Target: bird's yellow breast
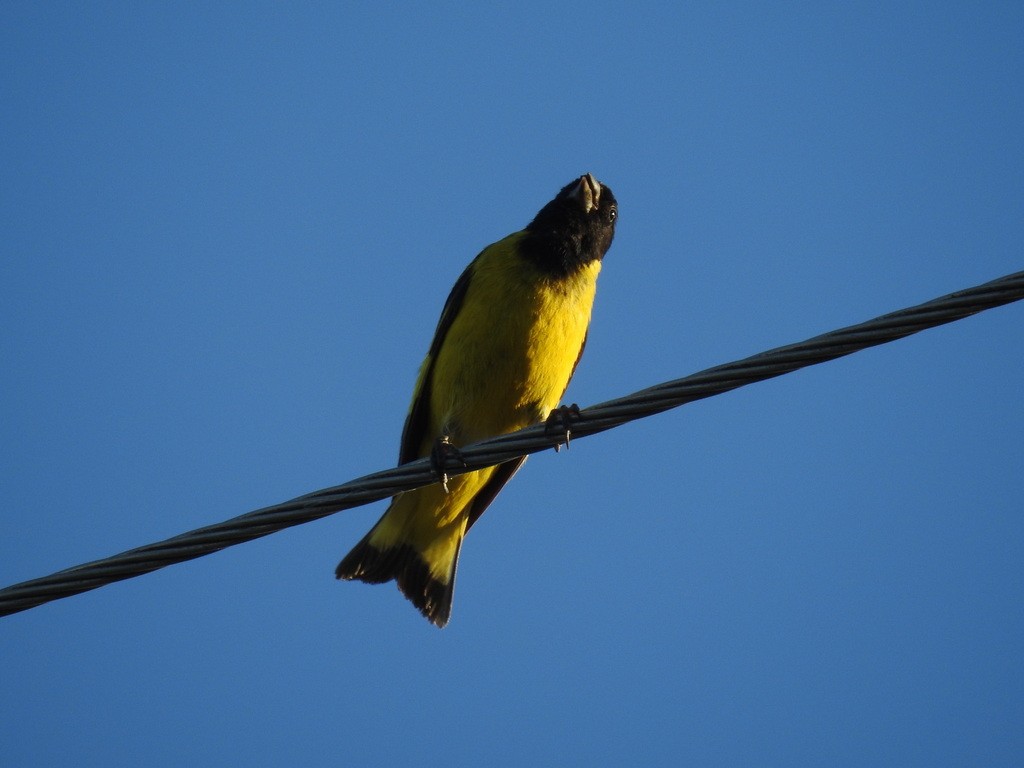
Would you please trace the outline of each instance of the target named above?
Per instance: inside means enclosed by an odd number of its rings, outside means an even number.
[[[431,379],[431,440],[447,432],[457,445],[512,431],[542,420],[559,402],[577,362],[587,332],[601,264],[596,260],[569,276],[553,276],[543,272],[519,255],[515,247],[523,235],[519,232],[489,247],[477,258],[464,301],[438,354]]]
[[[552,276],[536,268],[519,254],[516,247],[524,233],[516,233],[489,247],[473,262],[470,284],[434,360],[428,359],[421,368],[416,397],[429,391],[429,419],[418,448],[418,456],[428,456],[438,437],[448,435],[455,446],[514,431],[542,420],[558,405],[581,352],[590,319],[601,263],[596,260],[568,276]],[[399,495],[372,534],[372,544],[382,550],[399,542],[410,542],[430,569],[432,577],[446,583],[452,578],[457,550],[467,524],[465,510],[497,470],[492,467],[450,478],[448,492],[437,484]]]

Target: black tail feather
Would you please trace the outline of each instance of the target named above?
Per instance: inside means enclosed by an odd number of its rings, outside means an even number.
[[[336,570],[336,578],[348,580],[358,580],[368,583],[383,583],[394,579],[399,589],[427,619],[441,629],[449,622],[453,598],[455,571],[454,566],[449,582],[445,583],[433,577],[428,566],[414,549],[406,544],[380,549],[369,543],[370,534],[366,535],[339,564]],[[457,566],[458,550],[454,559]]]

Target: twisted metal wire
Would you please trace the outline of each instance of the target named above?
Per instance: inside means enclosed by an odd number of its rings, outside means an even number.
[[[888,342],[1024,298],[1024,272],[1019,272],[864,322],[670,381],[584,409],[572,426],[572,439],[591,435],[698,400]],[[366,476],[135,549],[0,589],[0,617],[211,553],[250,540],[438,481],[428,459],[423,459]],[[452,457],[446,468],[449,475],[456,475],[557,446],[565,437],[539,424],[516,432],[460,448],[464,466]]]

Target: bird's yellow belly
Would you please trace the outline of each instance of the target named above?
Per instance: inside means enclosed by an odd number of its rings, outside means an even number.
[[[578,277],[555,284],[523,285],[520,290],[507,292],[507,302],[483,303],[467,296],[467,305],[452,328],[435,366],[431,389],[432,440],[441,434],[449,434],[456,445],[519,429],[542,420],[556,406],[566,388],[586,336],[600,263],[596,262]],[[529,312],[521,305],[527,300]]]
[[[558,405],[581,352],[591,314],[600,262],[593,262],[571,277],[548,281],[515,258],[505,262],[495,258],[475,273],[463,306],[448,332],[430,375],[430,422],[418,450],[419,457],[429,455],[438,438],[446,434],[456,447],[520,429],[543,420]],[[456,553],[467,523],[466,509],[497,469],[493,467],[449,478],[447,493],[439,483],[399,495],[373,534],[373,544],[381,549],[402,541],[412,542],[435,578],[447,583],[452,576]]]

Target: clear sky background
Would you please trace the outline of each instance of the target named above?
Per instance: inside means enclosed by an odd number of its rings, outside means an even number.
[[[503,8],[434,5],[5,3],[0,11],[0,585],[13,584],[392,466],[413,381],[450,285],[480,248],[521,227],[569,180],[589,170],[617,193],[622,217],[600,283],[588,348],[567,397],[584,406],[1024,269],[1024,7],[1022,3],[522,3]],[[381,515],[383,502],[0,620],[0,762],[4,765],[779,765],[1020,766],[1024,751],[1024,305],[1012,305],[858,355],[698,403],[534,457],[466,540],[450,627],[435,630],[392,587],[335,582],[334,565]]]

